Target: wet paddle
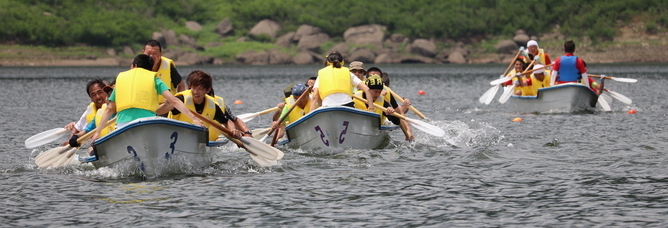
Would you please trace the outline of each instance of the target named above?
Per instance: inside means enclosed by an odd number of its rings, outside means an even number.
[[[49,149],[35,157],[35,164],[39,167],[43,168],[46,167],[50,167],[55,168],[67,163],[68,159],[78,150],[78,146],[73,148],[69,145]],[[93,136],[95,131],[90,131],[85,134],[77,139],[77,143],[81,145],[84,142],[89,138]],[[97,126],[100,127],[106,127],[116,121],[116,117],[106,122],[103,126]]]
[[[627,78],[623,78],[611,77],[604,75],[599,75],[587,74],[587,76],[589,76],[593,77],[609,79],[614,81],[630,83],[636,83],[637,81],[637,79]]]
[[[423,119],[427,118],[424,115],[411,105],[410,105],[407,107],[417,115]],[[393,96],[399,101],[403,103],[404,103],[404,99],[393,91],[394,90],[389,89],[389,91],[391,94]]]
[[[523,75],[527,75],[534,71],[548,67],[550,65],[547,65],[543,67],[530,70],[529,70],[536,62],[539,58],[539,56],[535,56],[534,60],[527,67],[523,72],[516,75],[519,84],[519,80],[522,80],[520,76]],[[513,85],[505,91],[504,92],[499,99],[499,102],[503,104],[504,103],[510,98],[513,93],[516,86],[514,83]]]
[[[604,94],[600,94],[597,101],[598,101],[599,104],[604,111],[610,111],[612,110],[610,105],[609,104],[608,99],[605,97],[608,96]]]
[[[621,94],[617,92],[611,91],[607,89],[604,89],[604,91],[608,92],[614,98],[618,100],[623,103],[630,105],[632,104],[632,100],[624,95]]]
[[[232,137],[233,132],[214,121],[207,118],[198,113],[191,110],[191,113],[203,121],[215,127],[222,134],[230,140],[236,143],[238,146],[243,148],[252,155],[257,156],[268,161],[274,161],[279,160],[284,156],[283,152],[260,141],[251,137],[243,137],[240,140]],[[262,165],[259,161],[258,164]]]
[[[439,137],[444,137],[445,133],[444,131],[436,126],[429,124],[425,122],[409,118],[404,116],[397,113],[392,113],[393,116],[403,119],[410,123],[411,125],[420,130],[426,133]],[[384,111],[387,109],[375,103],[374,102],[374,107],[380,109]],[[353,98],[357,99],[366,103],[366,99],[353,95]]]
[[[267,109],[259,112],[251,113],[247,113],[239,115],[237,115],[237,118],[240,118],[243,122],[247,123],[246,122],[250,121],[256,117],[262,115],[273,112],[277,111],[280,109],[277,107],[272,107],[274,108]]]
[[[479,102],[482,103],[486,104],[484,105],[489,105],[493,99],[496,94],[498,90],[501,86],[499,85],[497,85],[492,87],[487,91],[479,98]]]
[[[282,123],[297,106],[297,103],[309,96],[309,94],[313,86],[309,86],[299,97],[295,102],[293,106],[283,115],[278,119],[278,124]],[[273,147],[276,143],[277,142],[278,134],[275,134],[270,145]],[[272,129],[267,135],[268,136],[275,132],[278,129],[273,128]]]
[[[490,85],[498,85],[506,82],[512,80],[513,77],[506,77],[497,79],[490,82]],[[542,67],[530,70],[527,70],[521,73],[521,75],[526,75],[538,70],[544,69],[551,66],[553,64],[549,64]]]
[[[26,148],[30,149],[38,147],[54,141],[61,137],[70,132],[70,131],[64,128],[53,128],[55,129],[48,130],[37,134],[25,140],[25,144]]]

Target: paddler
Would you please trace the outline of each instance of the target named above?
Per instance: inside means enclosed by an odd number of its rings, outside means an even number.
[[[538,89],[548,87],[550,86],[551,77],[550,75],[550,71],[544,69],[544,65],[540,64],[536,64],[533,68],[534,70],[530,76],[525,81],[525,86],[519,87],[521,92],[520,96],[533,96],[537,95]]]
[[[318,71],[318,75],[313,88],[314,99],[309,110],[314,110],[321,106],[327,107],[342,106],[355,107],[352,99],[353,87],[356,87],[364,92],[369,98],[371,95],[369,89],[360,79],[350,73],[349,69],[343,66],[343,56],[338,52],[334,51],[326,57],[326,66]],[[368,108],[370,112],[375,110],[370,99],[368,102]]]
[[[165,99],[165,103],[173,105],[180,111],[186,114],[192,119],[194,124],[204,126],[200,120],[196,118],[180,100],[173,96],[163,81],[156,77],[156,72],[149,71],[153,68],[153,59],[146,54],[140,54],[135,57],[130,70],[119,73],[116,79],[116,85],[109,98],[109,102],[106,109],[101,117],[102,121],[108,119],[115,113],[117,113],[116,128],[121,128],[126,125],[131,121],[141,118],[156,116],[155,112],[158,108],[158,95],[161,94]],[[97,127],[91,141],[94,141],[99,138],[102,129]]]
[[[175,97],[184,103],[188,109],[196,112],[223,125],[234,133],[233,137],[239,139],[243,136],[252,137],[251,133],[243,122],[234,116],[224,102],[224,98],[210,95],[212,88],[213,79],[209,74],[200,70],[195,70],[187,75],[188,86],[188,90],[177,93]],[[190,123],[193,123],[193,119],[188,116],[183,114],[180,110],[176,109],[170,104],[162,104],[158,109],[157,114],[169,113],[168,117],[174,119]],[[219,133],[215,128],[205,124],[209,129],[209,141],[214,141],[218,139]]]
[[[285,126],[296,121],[305,115],[309,112],[310,104],[308,95],[299,101],[299,97],[306,91],[308,87],[304,84],[298,84],[292,87],[291,97],[295,102],[291,104],[286,103],[281,112],[280,116],[288,115],[285,119],[282,123],[279,123],[278,120],[272,122],[272,129],[278,129],[278,139],[284,136]],[[288,114],[288,110],[290,113]],[[291,108],[294,107],[294,109]],[[289,110],[292,109],[292,111]]]
[[[168,87],[172,95],[184,90],[185,86],[181,76],[175,67],[173,60],[162,56],[162,49],[161,44],[157,41],[152,39],[146,42],[142,51],[142,53],[151,57],[154,61],[154,65],[149,70],[157,72],[156,76],[164,82]],[[159,104],[164,102],[164,98],[160,95],[158,99]]]
[[[381,76],[370,70],[365,83],[371,92],[371,96],[366,96],[366,94],[361,91],[356,91],[355,95],[363,98],[387,109],[384,111],[376,108],[373,112],[377,113],[381,116],[380,120],[381,126],[385,121],[386,119],[389,120],[396,125],[400,125],[405,124],[405,126],[402,126],[402,131],[406,126],[406,130],[404,131],[407,141],[412,141],[414,138],[411,131],[410,126],[403,120],[397,117],[390,115],[399,110],[407,109],[407,105],[405,104],[395,110],[390,103],[382,94],[384,86]],[[368,104],[356,99],[355,102],[355,108],[363,110],[368,109]]]
[[[551,85],[563,84],[564,83],[578,82],[587,85],[598,94],[600,94],[600,85],[587,76],[586,62],[573,54],[576,47],[575,43],[571,40],[564,42],[564,55],[557,58],[552,66]]]
[[[525,58],[525,63],[528,64],[531,60],[535,59],[535,56],[539,56],[539,57],[536,62],[536,64],[538,64],[547,65],[552,63],[550,58],[548,54],[542,49],[539,47],[538,42],[534,40],[531,40],[527,42],[527,48],[526,52],[528,58]]]

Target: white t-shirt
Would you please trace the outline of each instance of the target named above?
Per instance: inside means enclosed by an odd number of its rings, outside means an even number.
[[[78,131],[83,131],[88,123],[86,121],[86,116],[91,113],[93,113],[93,111],[92,106],[89,105],[86,110],[82,115],[75,125],[75,129]]]
[[[330,94],[323,98],[321,96],[322,102],[322,106],[324,107],[341,106],[348,103],[352,102],[352,98],[349,94],[337,92],[335,93]],[[353,74],[350,75],[350,80],[351,84],[356,88],[359,83],[363,82]],[[314,88],[319,88],[319,76],[314,83]]]

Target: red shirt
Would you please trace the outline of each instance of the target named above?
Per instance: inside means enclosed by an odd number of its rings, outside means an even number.
[[[580,73],[585,73],[587,72],[586,67],[584,62],[581,58],[577,58],[576,63],[576,67]],[[561,56],[555,60],[555,61],[552,67],[552,70],[559,71],[560,65]],[[565,56],[575,56],[571,53],[566,53]]]

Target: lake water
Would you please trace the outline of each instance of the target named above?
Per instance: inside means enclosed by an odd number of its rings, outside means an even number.
[[[146,177],[109,168],[70,167],[46,170],[34,166],[34,157],[54,144],[32,150],[24,147],[24,140],[39,132],[62,126],[77,119],[90,101],[85,92],[86,81],[96,77],[110,80],[127,67],[84,67],[0,68],[0,87],[6,95],[0,97],[0,186],[0,226],[19,227],[33,226],[142,227],[210,227],[214,226],[257,227],[646,227],[668,227],[668,135],[666,128],[668,69],[665,64],[591,64],[589,73],[639,79],[635,84],[607,81],[606,87],[634,99],[632,106],[613,101],[612,111],[583,114],[518,114],[509,106],[495,101],[489,105],[479,104],[478,99],[508,65],[379,65],[392,78],[391,85],[397,93],[411,99],[416,107],[429,118],[429,122],[446,130],[446,138],[436,138],[415,129],[416,141],[404,142],[401,131],[392,132],[391,147],[379,150],[348,150],[331,153],[281,148],[286,154],[279,166],[264,168],[256,166],[244,151],[230,145],[217,149],[214,164],[205,168],[157,177]],[[178,67],[183,76],[197,68],[213,74],[215,92],[223,96],[235,114],[257,112],[276,105],[286,84],[305,82],[308,77],[315,76],[321,65],[304,66],[224,66]],[[251,128],[269,127],[270,116],[261,116],[248,123]],[[418,90],[424,90],[426,95],[417,95]],[[518,122],[511,121],[517,117],[523,118]],[[239,99],[244,104],[232,104]],[[627,114],[632,108],[637,114]],[[419,118],[409,112],[408,117]]]

